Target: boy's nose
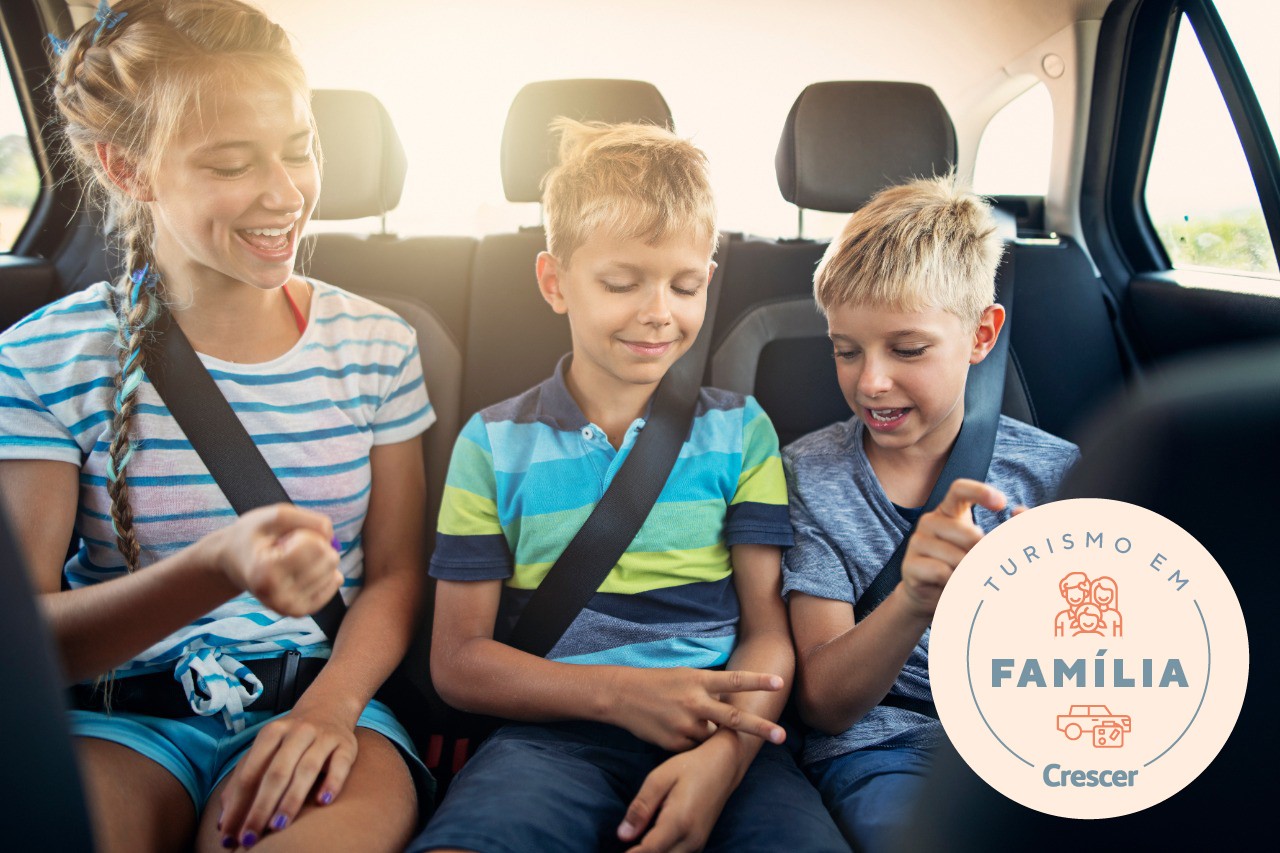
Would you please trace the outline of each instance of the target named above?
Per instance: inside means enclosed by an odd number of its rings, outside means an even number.
[[[873,398],[891,390],[893,383],[889,373],[879,361],[871,359],[867,359],[859,376],[858,385],[858,392],[865,398]]]
[[[670,323],[672,319],[667,293],[665,287],[656,287],[647,295],[639,317],[640,322],[647,325],[664,326]]]

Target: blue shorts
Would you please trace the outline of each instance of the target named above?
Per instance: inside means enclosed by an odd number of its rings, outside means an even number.
[[[239,733],[229,732],[219,715],[209,717],[193,716],[174,719],[132,713],[71,710],[69,716],[72,736],[102,739],[123,745],[158,763],[176,777],[190,796],[199,814],[215,788],[247,752],[260,729],[269,722],[284,715],[270,711],[248,712],[245,729]],[[416,783],[429,775],[420,760],[406,731],[386,706],[376,700],[370,702],[357,721],[357,726],[379,732],[396,746],[409,766]]]
[[[911,747],[886,748],[857,750],[817,762],[805,768],[841,830],[856,850],[870,853],[901,850],[899,839],[932,764],[932,751]]]
[[[550,724],[508,724],[490,736],[454,780],[446,798],[423,833],[410,844],[409,851],[457,848],[494,853],[536,851],[622,850],[635,844],[618,842],[616,830],[647,774],[672,755],[616,727],[591,722]],[[726,804],[706,846],[706,851],[849,851],[817,793],[783,747],[766,743]]]

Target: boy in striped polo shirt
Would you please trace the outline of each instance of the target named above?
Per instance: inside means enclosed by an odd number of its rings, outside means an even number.
[[[662,493],[638,534],[587,605],[544,660],[502,643],[538,584],[585,521],[636,442],[660,379],[693,342],[703,322],[716,238],[714,206],[702,152],[665,130],[651,126],[583,124],[560,118],[561,162],[547,177],[544,191],[549,249],[537,258],[538,287],[554,311],[568,315],[574,348],[546,382],[474,416],[463,429],[451,461],[430,574],[438,580],[431,669],[438,690],[453,706],[513,720],[488,740],[458,776],[435,818],[411,849],[505,851],[630,846],[640,849],[846,849],[819,799],[780,744],[785,735],[777,719],[795,666],[780,591],[780,550],[792,542],[776,433],[753,398],[702,388],[689,435]]]

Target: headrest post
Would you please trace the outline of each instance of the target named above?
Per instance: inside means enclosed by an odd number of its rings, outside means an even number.
[[[804,207],[797,206],[798,215],[797,234],[797,239],[804,239]]]
[[[387,215],[385,209],[381,214],[380,219],[380,223],[381,233],[384,237],[387,233]]]

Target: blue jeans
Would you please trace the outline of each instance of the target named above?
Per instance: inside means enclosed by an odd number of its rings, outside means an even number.
[[[909,747],[858,750],[809,765],[806,770],[839,828],[854,849],[863,853],[878,853],[897,850],[896,840],[903,828],[932,763],[932,751]]]
[[[540,851],[622,850],[634,845],[618,842],[615,831],[648,773],[672,755],[618,728],[601,724],[578,722],[553,724],[508,724],[489,737],[452,783],[448,795],[425,830],[408,848],[412,852],[451,847],[490,853]],[[849,851],[817,794],[784,748],[766,743],[723,809],[706,847],[706,851],[843,851]]]

